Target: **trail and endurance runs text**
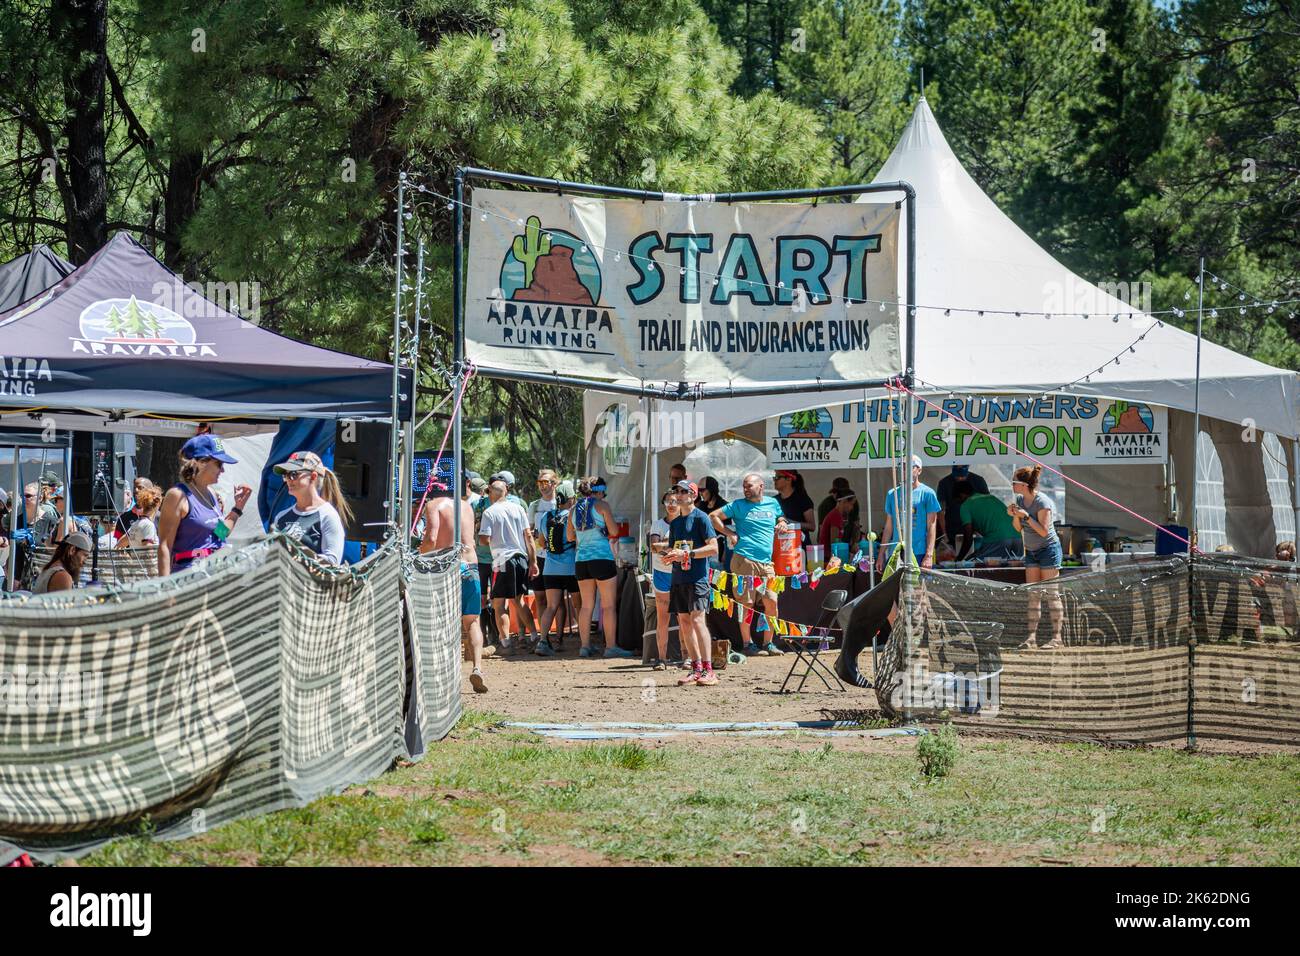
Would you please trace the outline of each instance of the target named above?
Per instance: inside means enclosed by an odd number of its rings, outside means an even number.
[[[866,350],[870,344],[870,323],[866,320],[836,320],[814,319],[799,322],[777,321],[694,321],[641,319],[638,323],[641,350],[654,352],[677,351],[748,353],[812,353]]]

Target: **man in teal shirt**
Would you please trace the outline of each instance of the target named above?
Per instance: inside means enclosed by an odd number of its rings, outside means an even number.
[[[743,602],[750,587],[750,578],[757,577],[767,580],[775,576],[772,560],[775,533],[787,531],[787,527],[778,500],[764,495],[764,481],[760,475],[751,472],[743,480],[744,497],[733,501],[710,513],[709,518],[715,529],[725,537],[733,552],[731,559],[731,573],[738,575],[737,598]],[[752,656],[759,654],[777,656],[783,653],[772,640],[762,649],[753,641],[749,625],[742,614],[739,619],[745,654]],[[773,617],[778,613],[775,593],[762,586],[756,593],[762,600],[763,612]],[[734,530],[727,528],[725,523],[729,518],[734,524]]]
[[[938,513],[942,510],[935,491],[920,481],[922,463],[918,455],[912,458],[911,521],[912,556],[924,569],[933,567]],[[896,503],[902,496],[900,488],[896,487],[887,492],[885,503],[886,519],[882,539],[887,545],[880,550],[877,562],[879,571],[883,573],[884,567],[893,550],[901,540],[901,530],[902,519],[897,510]]]

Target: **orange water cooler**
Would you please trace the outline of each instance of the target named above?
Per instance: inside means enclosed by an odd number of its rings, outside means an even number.
[[[777,532],[774,539],[773,557],[774,573],[779,576],[790,576],[802,574],[804,570],[803,552],[801,544],[802,530],[797,528],[782,532]]]

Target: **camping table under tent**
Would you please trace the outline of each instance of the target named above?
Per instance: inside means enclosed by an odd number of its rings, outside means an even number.
[[[1229,491],[1225,533],[1240,551],[1271,555],[1275,538],[1293,535],[1300,526],[1300,388],[1295,371],[1275,368],[1204,340],[1197,350],[1197,337],[1077,277],[1026,236],[980,189],[952,152],[923,96],[891,155],[876,177],[876,185],[903,180],[915,186],[916,230],[925,240],[916,250],[916,282],[922,291],[916,308],[915,391],[924,399],[981,395],[1032,396],[1056,391],[1069,382],[1068,395],[1127,400],[1169,408],[1169,466],[1131,464],[1067,466],[1062,471],[1162,524],[1172,510],[1168,488],[1176,483],[1184,510],[1199,456],[1220,459]],[[799,410],[882,398],[884,390],[828,386],[825,391],[731,397],[714,393],[685,407],[701,413],[708,432],[695,440],[735,439],[766,448],[765,420]],[[634,449],[626,474],[609,475],[610,499],[621,502],[655,501],[669,464],[684,459],[687,448],[659,440],[648,464],[641,449]],[[611,389],[592,388],[584,395],[584,435],[591,467],[600,461],[591,444],[607,408],[628,401],[627,378]],[[1088,495],[1069,491],[1070,524],[1115,526],[1136,531],[1142,526]],[[1265,441],[1281,445],[1289,500],[1282,506],[1269,497],[1264,479]],[[868,498],[880,503],[888,486],[885,463],[872,463]],[[866,468],[795,466],[814,474],[860,478]],[[1200,437],[1193,438],[1199,382]],[[1204,515],[1204,487],[1197,494],[1198,514]],[[654,399],[640,398],[637,408],[646,413]],[[1243,432],[1253,430],[1258,441],[1243,440]],[[861,201],[879,201],[874,192]]]
[[[266,431],[269,423],[294,418],[395,421],[409,421],[413,405],[410,373],[403,368],[396,396],[393,366],[300,342],[252,324],[219,307],[181,280],[127,233],[118,233],[88,260],[49,289],[0,316],[0,426],[31,430],[34,418],[44,427],[96,431],[136,431],[210,424],[228,436]]]

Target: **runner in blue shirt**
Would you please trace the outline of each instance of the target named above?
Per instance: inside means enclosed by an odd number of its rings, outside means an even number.
[[[746,603],[752,577],[762,578],[764,584],[755,591],[762,600],[763,612],[770,616],[777,615],[777,596],[767,588],[766,582],[774,576],[773,553],[775,532],[787,530],[787,523],[777,498],[764,496],[764,480],[758,473],[750,473],[743,478],[744,498],[732,501],[710,514],[710,520],[717,531],[725,535],[732,548],[731,573],[736,574],[736,592],[738,600]],[[752,639],[749,624],[742,615],[739,620],[745,654],[752,656],[760,654],[778,656],[783,653],[772,640],[762,649]],[[727,518],[734,522],[734,531],[725,527]]]
[[[669,600],[669,611],[677,614],[684,650],[692,662],[692,673],[679,679],[678,685],[712,686],[718,684],[712,668],[712,648],[706,621],[706,613],[711,601],[711,588],[708,579],[708,557],[716,555],[718,548],[717,537],[704,513],[694,507],[699,491],[694,483],[683,480],[674,486],[678,498],[679,514],[669,525],[670,548],[664,555],[665,560],[674,565]]]
[[[911,539],[913,555],[923,568],[929,568],[933,566],[937,527],[937,517],[942,508],[934,490],[920,482],[922,464],[919,456],[912,456],[912,495]],[[887,493],[885,503],[886,517],[883,536],[886,546],[880,550],[877,562],[878,569],[882,574],[885,563],[900,539],[901,518],[896,509],[899,488],[893,488]]]

